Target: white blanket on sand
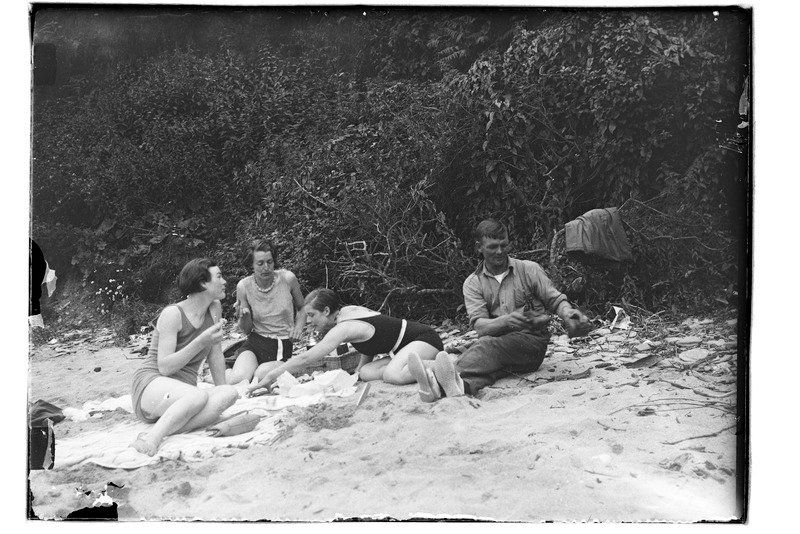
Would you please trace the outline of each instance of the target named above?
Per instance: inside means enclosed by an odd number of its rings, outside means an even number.
[[[276,423],[280,416],[279,411],[289,406],[309,406],[323,401],[326,395],[345,397],[353,395],[357,387],[350,385],[335,390],[294,397],[278,395],[247,398],[243,397],[222,414],[222,419],[247,411],[264,416],[253,431],[230,437],[211,437],[203,430],[167,436],[156,454],[152,458],[129,447],[139,434],[146,431],[153,426],[136,420],[118,423],[108,428],[57,440],[56,444],[54,470],[67,469],[82,463],[92,463],[108,468],[132,469],[159,462],[166,459],[194,462],[205,460],[215,456],[229,456],[239,449],[270,442],[278,433]],[[83,421],[93,413],[121,408],[132,413],[130,394],[100,402],[92,401],[85,404],[82,410],[69,408],[63,411],[73,420]],[[208,384],[199,384],[199,387],[212,387]]]

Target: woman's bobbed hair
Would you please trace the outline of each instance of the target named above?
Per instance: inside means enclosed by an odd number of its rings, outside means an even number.
[[[317,288],[308,294],[305,299],[305,305],[309,305],[315,309],[323,312],[325,307],[328,307],[331,313],[335,312],[341,308],[340,300],[335,292],[326,288]]]
[[[186,263],[179,273],[178,280],[178,286],[182,295],[188,295],[201,292],[205,290],[202,284],[211,281],[211,274],[209,269],[218,265],[215,261],[208,258],[200,258],[198,259],[193,259]]]

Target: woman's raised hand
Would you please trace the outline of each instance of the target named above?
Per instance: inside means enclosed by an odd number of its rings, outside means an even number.
[[[204,346],[210,346],[221,342],[223,335],[222,327],[225,323],[225,319],[220,319],[220,320],[200,334],[197,339]]]
[[[293,342],[297,342],[303,339],[304,327],[300,325],[295,325],[290,336],[290,337]]]
[[[251,312],[249,306],[241,304],[240,301],[237,300],[234,304],[236,318],[238,319],[244,316],[249,316]]]

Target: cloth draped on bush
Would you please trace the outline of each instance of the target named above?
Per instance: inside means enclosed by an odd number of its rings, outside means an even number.
[[[627,236],[622,226],[621,218],[617,208],[600,208],[591,210],[576,219],[565,224],[565,252],[583,252],[587,254],[593,254],[614,261],[624,261],[633,259]]]

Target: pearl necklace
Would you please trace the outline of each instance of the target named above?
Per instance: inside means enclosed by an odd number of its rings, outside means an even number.
[[[266,288],[265,289],[260,287],[258,283],[256,278],[254,276],[254,281],[256,289],[260,292],[263,293],[267,293],[272,290],[275,285],[277,279],[277,275],[273,275],[273,280],[270,286]]]

